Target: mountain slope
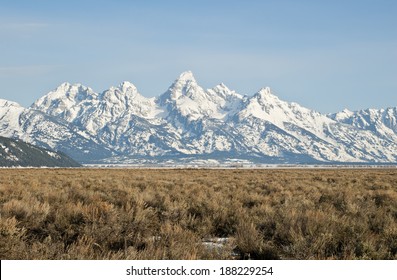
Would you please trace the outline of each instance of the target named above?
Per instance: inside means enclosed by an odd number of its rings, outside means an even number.
[[[22,167],[40,167],[44,166],[49,167],[77,167],[81,166],[81,165],[66,155],[65,154],[37,147],[19,140],[15,140],[10,138],[0,137],[0,166],[7,167],[19,166]]]
[[[336,121],[344,123],[361,129],[368,130],[374,133],[379,137],[390,140],[397,143],[397,107],[392,108],[382,109],[377,110],[375,109],[369,109],[352,112],[346,109],[341,112],[328,115]]]
[[[317,112],[303,107],[295,103],[289,103],[281,100],[276,96],[272,94],[269,88],[265,88],[247,100],[245,106],[238,114],[237,124],[240,134],[247,136],[245,142],[257,147],[259,152],[265,155],[286,158],[289,154],[295,160],[302,156],[302,162],[306,162],[308,157],[314,160],[329,162],[396,162],[396,142],[386,139],[380,139],[370,131],[346,125]]]

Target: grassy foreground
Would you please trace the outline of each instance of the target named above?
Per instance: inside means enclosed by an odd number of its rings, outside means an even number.
[[[275,170],[189,170],[91,169],[2,169],[0,173],[0,259],[397,259],[397,169],[328,170],[297,169]],[[222,236],[228,239],[216,240]]]

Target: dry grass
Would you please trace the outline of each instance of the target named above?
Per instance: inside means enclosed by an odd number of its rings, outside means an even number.
[[[248,259],[397,259],[397,169],[329,170],[207,170],[61,169],[2,169],[0,175],[0,259],[231,259],[235,258]],[[203,241],[222,237],[228,238],[226,243],[209,245]]]

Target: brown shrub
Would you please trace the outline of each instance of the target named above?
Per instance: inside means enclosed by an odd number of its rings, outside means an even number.
[[[1,259],[397,259],[397,171],[393,169],[333,169],[235,170],[99,169],[2,169],[0,173],[0,253]]]

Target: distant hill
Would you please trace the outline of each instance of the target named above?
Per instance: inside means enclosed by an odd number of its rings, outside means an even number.
[[[81,166],[80,164],[61,152],[56,152],[38,147],[24,142],[20,140],[16,140],[4,137],[0,137],[0,166],[5,167],[11,167],[15,166],[28,167],[26,166],[39,167],[45,166],[48,167],[77,167]]]

